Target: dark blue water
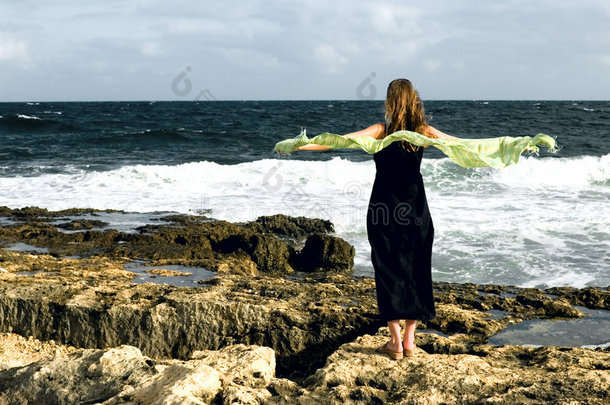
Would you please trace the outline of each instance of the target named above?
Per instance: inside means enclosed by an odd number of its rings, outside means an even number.
[[[34,176],[44,173],[59,173],[76,169],[101,171],[134,164],[163,164],[170,165],[207,160],[223,164],[232,164],[275,157],[272,148],[277,141],[298,135],[304,127],[310,136],[322,132],[347,133],[384,120],[382,101],[250,101],[240,102],[201,102],[138,102],[0,103],[0,176]],[[610,152],[610,102],[576,101],[427,101],[425,105],[430,124],[450,134],[467,138],[534,135],[540,132],[555,136],[563,148],[556,157],[591,155],[600,156]],[[338,155],[354,161],[368,160],[371,156],[352,150],[292,155],[289,159],[326,160]],[[431,149],[427,157],[441,157],[440,152]]]

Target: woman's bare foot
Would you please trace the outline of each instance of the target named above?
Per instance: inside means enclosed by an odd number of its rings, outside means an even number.
[[[392,340],[389,340],[384,346],[388,349],[394,352],[402,352],[403,350],[401,343],[393,343]]]
[[[390,341],[385,344],[381,346],[376,349],[376,352],[389,355],[391,359],[397,360],[401,359],[403,356],[403,352],[402,347],[403,346],[399,345],[394,344],[394,346],[391,341]]]
[[[408,345],[407,343],[403,343],[403,352],[406,357],[412,356],[416,353],[415,352],[417,346],[414,344],[412,344]]]
[[[416,347],[414,343],[415,337],[415,332],[417,321],[415,320],[405,320],[405,328],[404,337],[402,341],[403,349],[405,356],[409,356],[413,355]]]

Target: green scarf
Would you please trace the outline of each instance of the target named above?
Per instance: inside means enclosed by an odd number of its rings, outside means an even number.
[[[538,134],[533,138],[528,136],[518,137],[503,137],[479,139],[463,139],[459,138],[439,139],[430,138],[411,131],[398,131],[378,140],[371,137],[348,138],[337,134],[323,133],[312,138],[308,138],[304,129],[299,136],[279,142],[275,146],[274,150],[283,154],[288,154],[296,150],[301,146],[309,144],[323,145],[333,149],[345,148],[354,149],[360,148],[368,153],[373,154],[378,152],[393,142],[403,140],[420,147],[434,146],[439,149],[454,162],[465,168],[482,167],[503,168],[509,165],[517,163],[521,154],[526,151],[538,153],[538,145],[544,145],[549,151],[553,152],[557,150],[555,139],[545,134]]]

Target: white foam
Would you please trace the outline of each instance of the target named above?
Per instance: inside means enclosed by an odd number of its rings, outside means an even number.
[[[40,120],[40,118],[36,116],[31,116],[23,114],[18,114],[17,116],[18,118],[27,119]]]
[[[517,283],[522,287],[526,288],[533,287],[539,287],[546,288],[551,287],[566,286],[566,285],[578,288],[583,288],[589,285],[595,278],[594,276],[583,271],[570,271],[563,263],[558,263],[558,265],[553,267],[553,271],[542,274],[538,273],[531,274],[531,278],[527,281],[522,283]]]
[[[493,171],[492,176],[497,183],[513,187],[547,188],[551,187],[572,188],[588,187],[592,184],[610,182],[610,153],[601,157],[591,156],[584,156],[573,158],[548,158],[522,157],[520,163],[501,170]]]
[[[424,160],[422,168],[435,227],[434,264],[435,278],[441,280],[512,284],[527,286],[573,285],[610,285],[610,211],[607,204],[610,199],[610,155],[599,157],[559,158],[528,158],[516,165],[503,170],[461,168],[447,159]],[[329,219],[334,223],[337,233],[356,247],[356,267],[359,274],[372,274],[368,241],[366,237],[366,210],[375,172],[373,161],[356,162],[335,158],[328,161],[312,161],[269,159],[233,165],[222,165],[207,161],[170,166],[160,165],[135,165],[105,172],[89,172],[73,167],[65,174],[47,174],[31,177],[0,178],[0,205],[15,207],[34,205],[54,210],[75,207],[109,208],[140,212],[173,211],[184,213],[208,212],[211,217],[233,221],[253,220],[259,216],[280,213]]]
[[[587,345],[579,346],[582,348],[594,350],[597,349],[606,349],[610,348],[610,342],[607,342],[602,344],[596,345]]]

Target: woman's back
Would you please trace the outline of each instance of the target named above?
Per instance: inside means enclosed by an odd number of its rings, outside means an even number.
[[[401,142],[393,142],[392,144],[373,155],[377,171],[377,176],[390,177],[394,180],[400,180],[396,177],[402,178],[405,177],[410,179],[421,178],[420,171],[420,167],[423,154],[423,148],[413,151],[408,151],[401,146]]]

